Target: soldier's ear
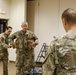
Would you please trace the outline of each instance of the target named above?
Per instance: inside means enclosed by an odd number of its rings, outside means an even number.
[[[62,22],[64,26],[67,25],[67,21],[64,19],[62,19]]]

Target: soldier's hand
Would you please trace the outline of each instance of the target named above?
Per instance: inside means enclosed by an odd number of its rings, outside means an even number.
[[[11,44],[13,48],[17,48],[17,44],[15,43],[11,43]]]
[[[35,42],[32,42],[31,45],[33,48],[37,45],[36,44]]]

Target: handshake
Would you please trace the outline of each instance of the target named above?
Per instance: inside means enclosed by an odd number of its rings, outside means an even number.
[[[10,44],[9,47],[9,48],[14,47],[12,48],[17,48],[16,42],[15,44],[14,42]]]

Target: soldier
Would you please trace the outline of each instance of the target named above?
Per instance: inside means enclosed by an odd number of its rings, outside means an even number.
[[[62,14],[62,20],[63,26],[65,30],[67,33],[61,37],[57,39],[56,39],[51,43],[50,50],[51,50],[47,57],[46,58],[45,62],[50,63],[48,64],[50,67],[51,74],[49,75],[76,75],[76,11],[73,9],[69,8],[65,10]],[[46,60],[51,59],[48,61]]]
[[[27,75],[28,71],[30,72],[30,70],[34,68],[34,63],[35,65],[34,60],[34,48],[38,43],[37,39],[38,39],[34,33],[32,31],[28,30],[28,23],[27,22],[23,22],[21,26],[22,28],[23,29],[14,33],[9,37],[11,40],[11,44],[15,49],[16,47],[16,55],[17,53],[16,62],[16,66],[17,70],[16,71],[16,75]],[[15,42],[14,41],[13,43],[14,39],[16,39]]]
[[[3,65],[3,75],[8,75],[8,53],[7,49],[11,47],[8,43],[8,37],[12,31],[12,27],[8,26],[7,27],[5,31],[5,32],[0,34],[0,61],[2,61]]]

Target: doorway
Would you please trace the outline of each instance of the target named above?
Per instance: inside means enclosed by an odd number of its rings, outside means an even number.
[[[6,26],[7,28],[8,20],[6,19],[0,19],[0,34],[4,32],[5,32]]]

